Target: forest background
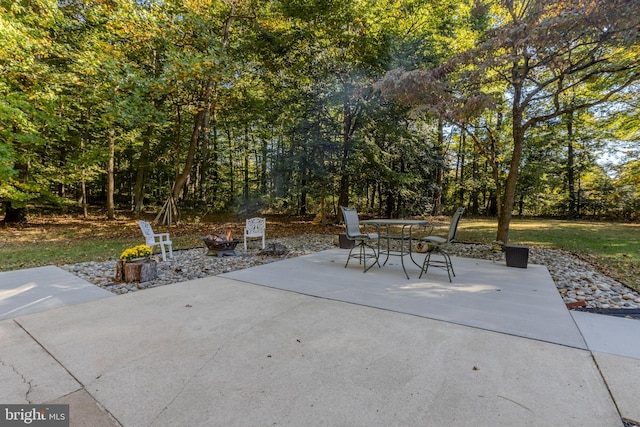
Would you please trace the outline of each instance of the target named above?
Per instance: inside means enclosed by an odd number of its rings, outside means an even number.
[[[0,199],[5,223],[25,221],[28,211],[90,214],[93,209],[114,220],[117,210],[158,213],[158,222],[173,222],[186,212],[195,219],[210,213],[315,215],[323,223],[338,216],[338,205],[354,205],[363,213],[392,217],[439,215],[465,205],[469,214],[498,217],[497,241],[507,242],[511,215],[637,220],[640,203],[640,171],[638,89],[640,62],[640,2],[633,0],[485,0],[57,0],[0,0]]]

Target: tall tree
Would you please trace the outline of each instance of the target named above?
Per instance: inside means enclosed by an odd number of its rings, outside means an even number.
[[[60,76],[54,72],[49,61],[61,49],[52,36],[58,16],[55,0],[22,1],[2,0],[0,7],[0,166],[0,200],[5,209],[5,222],[18,222],[26,219],[26,203],[48,193],[46,183],[38,182],[36,171],[44,169],[40,153],[47,147],[43,135],[49,123],[55,127],[55,116],[50,115],[49,104],[56,97],[55,90]]]
[[[447,64],[431,72],[395,73],[388,78],[384,86],[387,92],[424,105],[442,115],[460,120],[490,105],[488,90],[496,84],[506,85],[508,92],[506,99],[510,107],[512,153],[498,218],[497,240],[506,243],[515,200],[517,182],[527,132],[536,125],[571,112],[612,101],[630,85],[640,79],[640,48],[638,42],[640,23],[640,3],[633,0],[615,0],[603,2],[595,0],[568,0],[560,3],[554,0],[528,1],[503,0],[495,2],[492,11],[495,23],[478,46],[452,58]],[[573,103],[563,101],[577,88],[588,88],[592,96]]]

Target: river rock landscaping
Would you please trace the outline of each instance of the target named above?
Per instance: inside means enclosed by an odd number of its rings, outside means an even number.
[[[238,251],[238,256],[213,257],[207,256],[205,247],[174,251],[174,258],[158,264],[157,280],[139,283],[121,283],[114,280],[117,261],[91,262],[63,265],[62,268],[94,284],[117,294],[122,294],[159,286],[216,275],[336,247],[338,236],[318,234],[310,234],[284,237],[268,241],[265,251],[254,246],[247,252]],[[640,309],[640,294],[612,278],[600,272],[592,265],[573,254],[557,250],[530,248],[528,263],[546,265],[565,303],[583,306],[587,309],[627,309],[631,312]],[[490,245],[457,243],[452,245],[451,254],[457,256],[486,259],[504,263],[504,252],[494,253]]]

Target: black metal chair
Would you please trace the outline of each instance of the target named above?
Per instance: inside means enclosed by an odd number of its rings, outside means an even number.
[[[358,214],[355,208],[340,206],[345,224],[346,237],[350,240],[354,241],[354,245],[350,250],[345,267],[346,268],[352,258],[357,258],[364,267],[364,273],[377,263],[379,267],[378,254],[375,247],[369,243],[375,241],[380,237],[377,233],[364,233],[361,231]],[[375,261],[367,268],[367,259]],[[353,252],[357,249],[356,253]]]
[[[455,278],[455,274],[450,256],[446,250],[448,245],[454,241],[457,233],[457,229],[460,219],[466,209],[463,207],[458,208],[453,217],[450,225],[448,234],[446,238],[430,235],[420,239],[421,243],[428,245],[428,247],[422,267],[421,273],[419,277],[421,278],[423,274],[427,272],[429,266],[445,269],[447,270],[449,281],[452,282],[452,274]],[[433,253],[437,253],[443,257],[443,260],[432,260],[431,257]]]

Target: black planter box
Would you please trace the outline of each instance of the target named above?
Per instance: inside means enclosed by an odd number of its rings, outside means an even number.
[[[338,235],[339,239],[339,247],[343,249],[350,249],[354,247],[355,241],[347,238],[346,234],[342,233]]]
[[[527,246],[511,245],[506,245],[505,250],[506,264],[510,267],[527,268],[528,261],[529,249]]]

